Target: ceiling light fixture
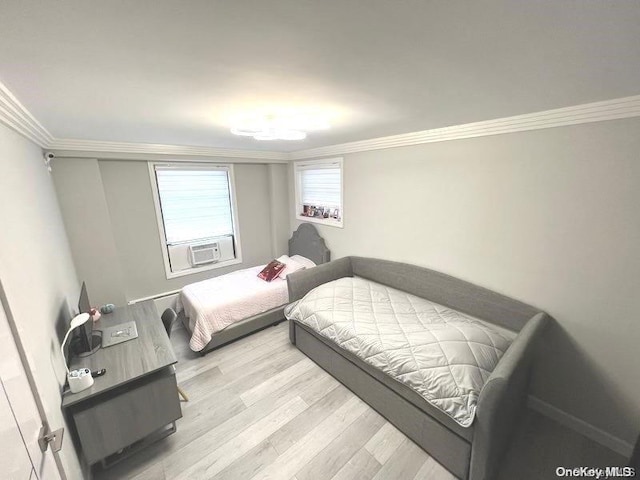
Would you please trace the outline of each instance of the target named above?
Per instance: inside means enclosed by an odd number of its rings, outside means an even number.
[[[252,137],[257,140],[302,140],[306,138],[307,132],[328,129],[329,127],[328,123],[324,120],[303,115],[254,115],[241,118],[234,121],[231,128],[231,132],[236,135]]]

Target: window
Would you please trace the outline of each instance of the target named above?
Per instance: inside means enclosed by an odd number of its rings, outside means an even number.
[[[337,158],[306,162],[296,162],[294,166],[296,195],[296,219],[339,227],[343,227],[343,163],[342,158]]]
[[[150,171],[167,278],[171,278],[239,263],[241,262],[236,222],[234,189],[233,184],[233,170],[231,165],[181,164],[162,164],[150,163]]]

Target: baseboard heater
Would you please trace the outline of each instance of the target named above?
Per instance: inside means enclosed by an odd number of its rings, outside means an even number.
[[[128,301],[128,305],[132,305],[138,303],[149,300],[156,300],[168,297],[179,294],[181,290],[182,289],[177,289],[179,290],[168,291],[170,292],[165,292],[154,295],[149,296]]]

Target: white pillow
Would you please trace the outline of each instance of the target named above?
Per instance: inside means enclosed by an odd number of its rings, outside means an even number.
[[[276,260],[282,263],[285,263],[286,265],[286,262],[291,260],[291,258],[287,255],[283,255],[279,257]]]
[[[306,267],[299,263],[288,256],[284,255],[276,259],[280,262],[285,264],[287,266],[279,273],[278,277],[282,279],[286,279],[287,275],[303,269]]]
[[[290,259],[302,265],[306,268],[311,268],[317,266],[316,263],[309,259],[303,256],[299,255],[295,255],[289,258],[292,258]]]

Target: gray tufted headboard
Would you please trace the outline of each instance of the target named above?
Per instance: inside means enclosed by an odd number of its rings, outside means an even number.
[[[302,223],[294,233],[289,241],[289,255],[300,255],[310,259],[319,265],[330,261],[330,251],[326,246],[325,240],[319,235],[316,228],[311,223]]]

